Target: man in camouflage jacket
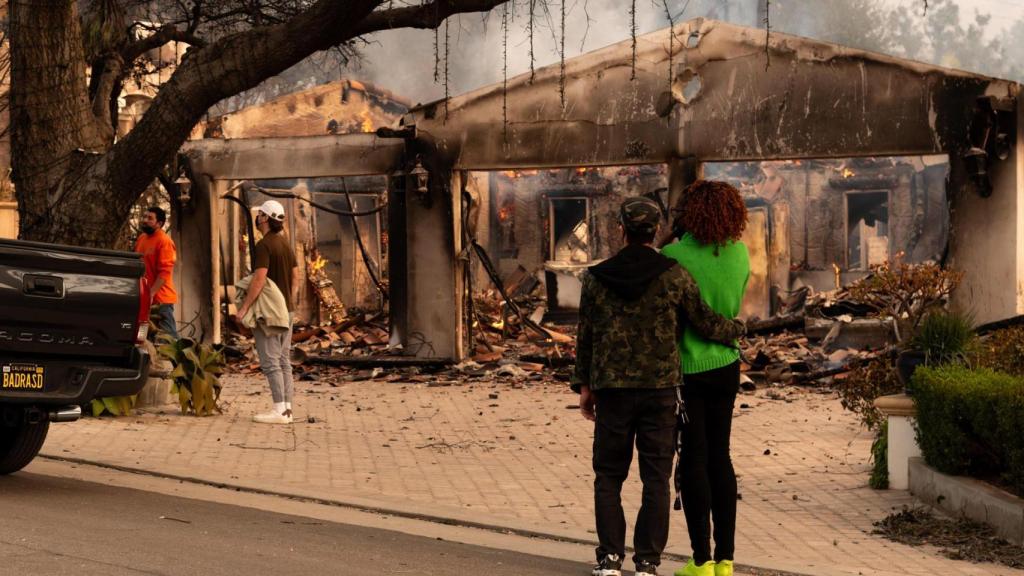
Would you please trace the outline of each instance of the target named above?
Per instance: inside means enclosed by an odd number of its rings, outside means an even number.
[[[635,442],[639,457],[639,466],[643,487],[643,502],[636,521],[634,539],[636,575],[654,576],[667,540],[670,508],[670,476],[674,450],[674,430],[679,407],[677,391],[682,382],[680,360],[676,346],[686,322],[708,339],[731,345],[745,330],[742,322],[721,317],[704,303],[694,278],[675,261],[662,255],[652,246],[662,214],[657,204],[646,198],[630,198],[621,205],[620,218],[627,245],[613,257],[588,269],[583,279],[575,372],[570,387],[581,394],[580,409],[585,418],[595,421],[593,452],[595,511],[599,544],[593,576],[620,576],[625,543],[625,519],[620,498],[622,484],[628,474]]]

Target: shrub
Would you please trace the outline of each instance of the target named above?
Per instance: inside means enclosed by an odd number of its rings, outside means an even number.
[[[98,417],[104,414],[109,414],[113,416],[126,416],[131,414],[131,411],[134,407],[137,399],[137,395],[131,395],[129,396],[120,396],[114,397],[94,398],[89,405],[90,410],[86,413],[90,413],[94,417]]]
[[[938,311],[929,314],[921,323],[911,339],[910,344],[912,348],[925,352],[926,364],[933,366],[966,362],[977,346],[977,337],[973,329],[973,323],[970,317],[950,312]]]
[[[869,486],[874,489],[880,490],[889,488],[889,472],[887,464],[888,446],[888,422],[883,422],[877,431],[875,439],[872,444],[871,451],[873,462],[872,472],[869,478]]]
[[[1024,376],[1024,327],[1018,326],[995,331],[990,334],[981,341],[972,361],[975,365],[1016,376]]]
[[[872,274],[850,286],[849,293],[851,298],[874,309],[878,314],[896,319],[899,327],[899,341],[905,340],[910,333],[916,330],[920,321],[928,311],[943,304],[960,283],[963,276],[962,272],[943,268],[936,263],[909,264],[898,258],[893,261],[872,268]]]
[[[1001,478],[1017,493],[1024,494],[1024,437],[1020,432],[1024,423],[1024,379],[987,370],[971,370],[958,364],[939,368],[921,367],[915,373],[913,379],[917,409],[916,425],[918,441],[926,461],[941,472],[985,478]]]
[[[885,423],[885,416],[874,407],[874,400],[879,397],[901,392],[903,388],[897,373],[888,356],[873,359],[851,371],[845,380],[839,381],[838,390],[842,406],[858,415],[865,426],[874,432]]]

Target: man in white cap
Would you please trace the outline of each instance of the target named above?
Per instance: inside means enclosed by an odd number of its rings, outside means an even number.
[[[264,236],[254,249],[254,273],[245,298],[238,312],[238,318],[244,318],[252,305],[257,300],[267,281],[273,282],[285,297],[290,318],[298,292],[298,283],[294,281],[298,273],[297,262],[288,241],[281,233],[283,229],[285,214],[283,206],[275,200],[267,200],[257,210],[256,227]],[[290,355],[292,328],[279,328],[260,323],[253,332],[262,370],[269,383],[274,404],[270,412],[254,415],[254,422],[276,424],[287,424],[292,422],[293,381]]]

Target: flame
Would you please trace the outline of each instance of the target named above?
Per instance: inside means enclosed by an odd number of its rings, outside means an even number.
[[[517,179],[526,176],[535,176],[539,174],[539,170],[509,170],[501,171],[500,174],[510,179]]]
[[[365,133],[374,132],[373,123],[368,110],[364,110],[359,114],[361,132]]]
[[[575,170],[577,174],[586,174],[589,169],[585,167],[579,167],[575,169]]]
[[[500,330],[504,329],[505,325],[505,322],[503,317],[500,321],[496,322],[492,322],[491,325],[494,329]]]
[[[846,179],[852,177],[856,175],[853,171],[848,168],[844,167],[842,171],[842,175],[844,179]]]
[[[327,262],[323,257],[318,256],[316,260],[311,263],[310,267],[313,272],[318,272],[326,266]]]
[[[501,207],[498,212],[498,218],[500,221],[504,221],[510,218],[513,213],[514,207],[510,205]]]

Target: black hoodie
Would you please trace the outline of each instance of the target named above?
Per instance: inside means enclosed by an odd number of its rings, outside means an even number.
[[[589,272],[604,286],[625,300],[632,301],[642,297],[651,283],[665,272],[678,264],[676,260],[666,257],[650,246],[642,245],[627,245],[613,257],[589,268]]]

